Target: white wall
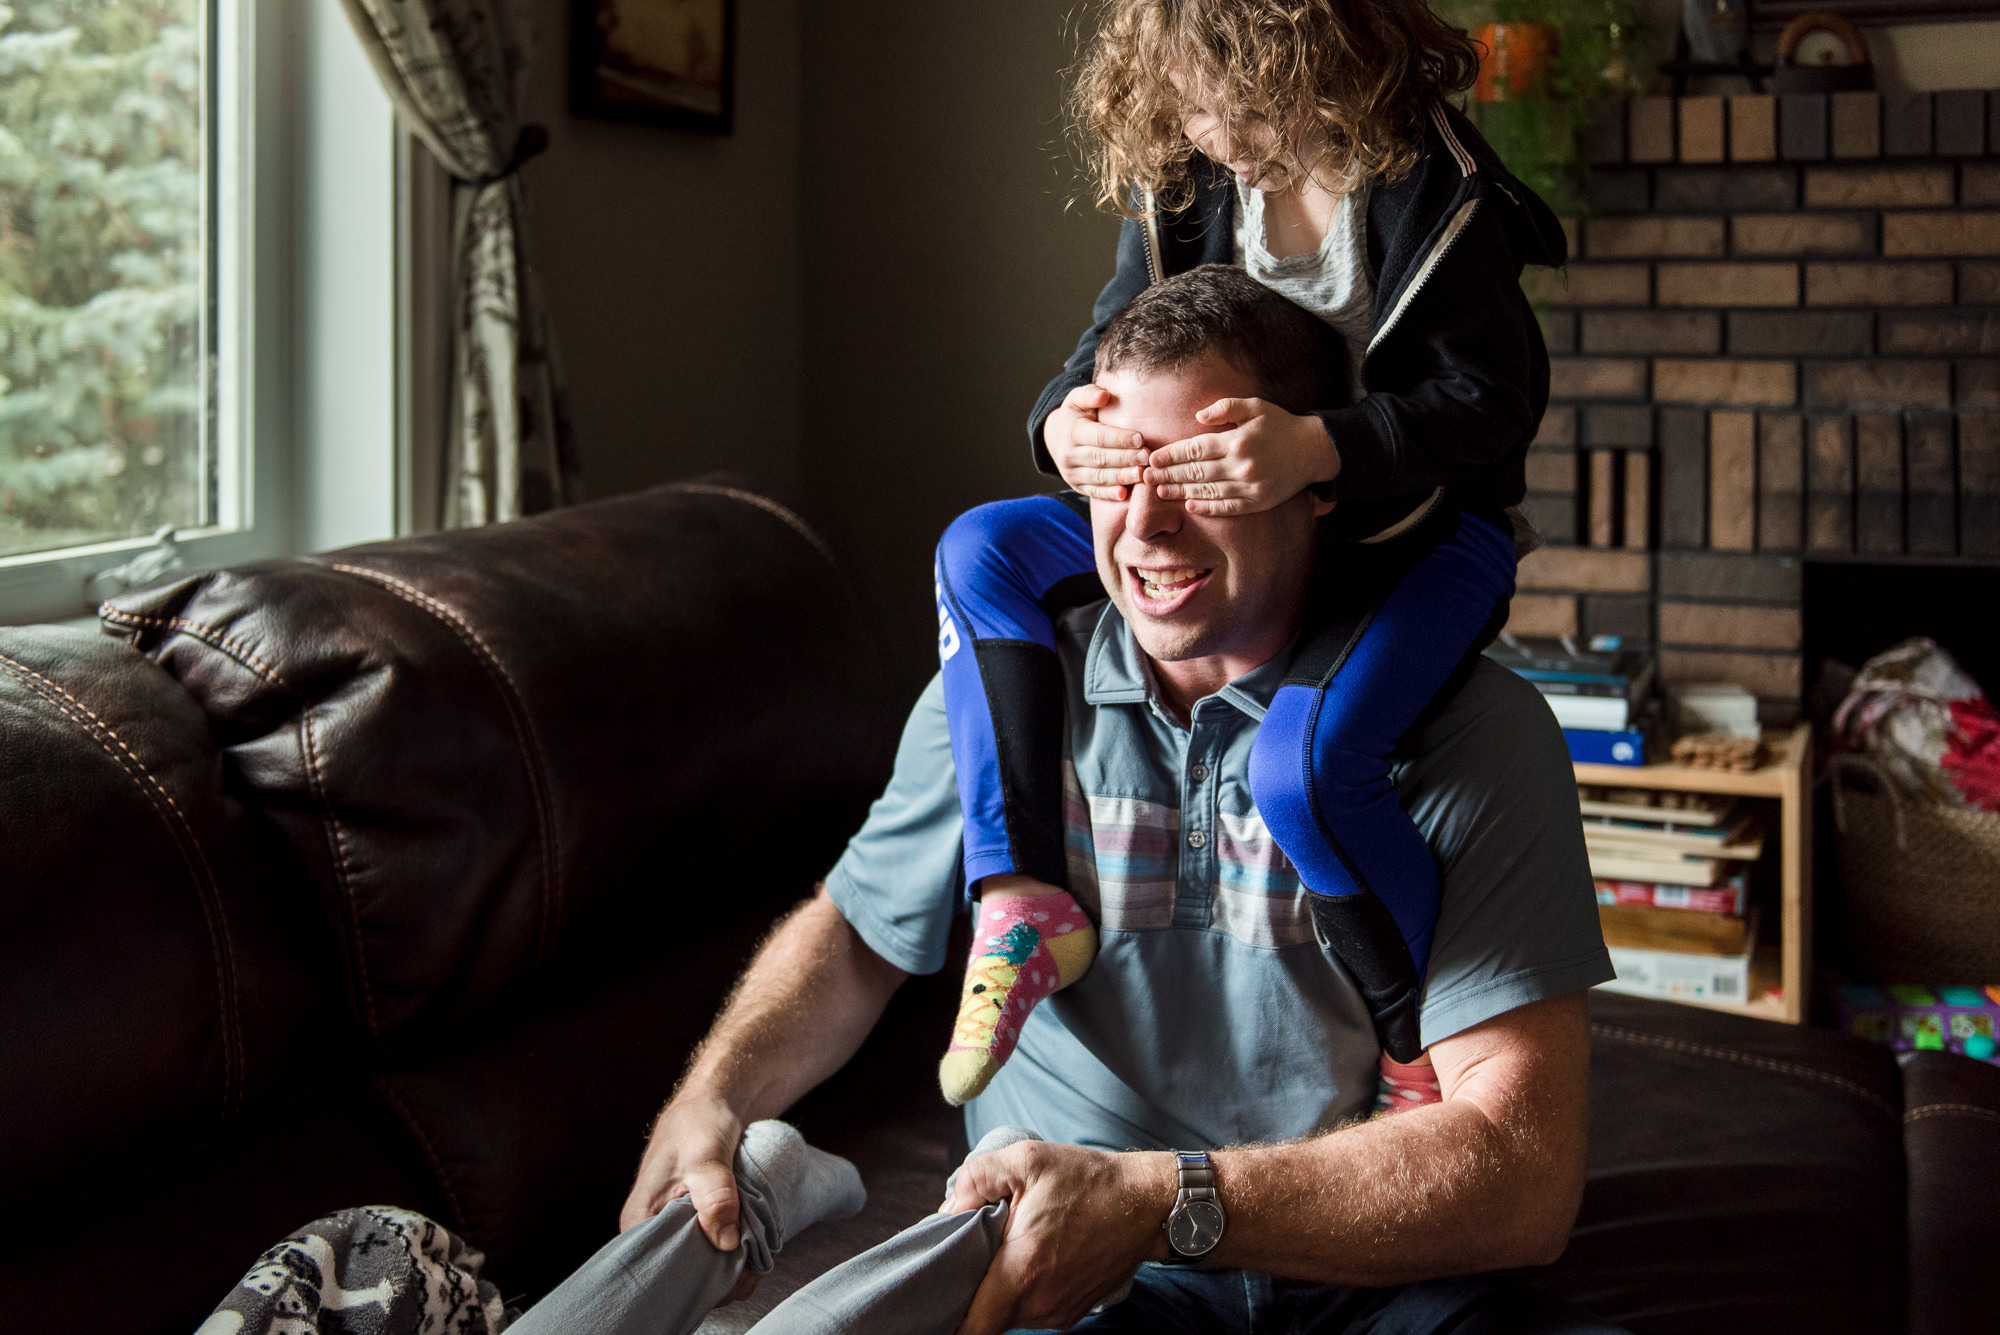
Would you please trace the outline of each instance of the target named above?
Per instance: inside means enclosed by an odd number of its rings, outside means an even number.
[[[949,519],[973,504],[1048,488],[1031,464],[1024,422],[1039,392],[1067,358],[1113,265],[1116,222],[1068,200],[1079,187],[1063,137],[1064,72],[1074,59],[1073,0],[1024,0],[968,7],[916,0],[855,0],[806,10],[804,201],[806,404],[803,470],[813,498],[829,515],[891,631],[890,660],[910,691],[936,668],[930,551]]]
[[[391,536],[396,529],[395,130],[392,107],[337,0],[300,0],[291,10],[294,70],[300,82],[293,163],[295,369],[292,408],[295,549],[317,551]]]
[[[569,0],[532,0],[537,44],[526,117],[548,128],[551,148],[522,173],[528,200],[527,250],[548,305],[587,489],[595,496],[619,493],[708,469],[728,468],[782,480],[796,479],[801,425],[800,0],[738,0],[734,133],[720,136],[583,118],[567,110]]]

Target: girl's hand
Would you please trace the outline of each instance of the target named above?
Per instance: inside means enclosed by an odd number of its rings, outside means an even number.
[[[1258,398],[1225,398],[1198,411],[1196,421],[1217,429],[1152,451],[1143,479],[1161,500],[1182,500],[1188,512],[1205,515],[1233,515],[1266,510],[1287,500],[1311,484],[1334,480],[1340,469],[1339,456],[1322,420],[1312,415],[1299,416]]]
[[[1146,459],[1140,434],[1098,424],[1096,411],[1111,401],[1110,392],[1092,383],[1072,390],[1044,422],[1044,441],[1062,479],[1074,490],[1089,498],[1118,502],[1128,500],[1129,487],[1140,482]]]

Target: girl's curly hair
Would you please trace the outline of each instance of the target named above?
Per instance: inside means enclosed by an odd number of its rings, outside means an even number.
[[[1439,17],[1425,0],[1105,0],[1102,21],[1071,96],[1071,113],[1083,138],[1100,208],[1131,215],[1136,192],[1150,189],[1161,207],[1177,211],[1193,199],[1189,164],[1197,151],[1182,132],[1187,103],[1172,79],[1200,88],[1204,110],[1219,119],[1223,133],[1256,159],[1252,179],[1280,179],[1298,168],[1287,149],[1287,129],[1325,143],[1325,156],[1309,167],[1340,182],[1364,176],[1396,179],[1411,169],[1420,154],[1426,110],[1430,101],[1470,86],[1477,71],[1478,49],[1468,35]]]

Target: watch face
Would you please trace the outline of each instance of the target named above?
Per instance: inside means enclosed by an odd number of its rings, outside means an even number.
[[[1174,1250],[1184,1256],[1200,1256],[1213,1249],[1221,1239],[1225,1217],[1219,1205],[1207,1200],[1191,1201],[1174,1212],[1168,1223],[1168,1238]]]

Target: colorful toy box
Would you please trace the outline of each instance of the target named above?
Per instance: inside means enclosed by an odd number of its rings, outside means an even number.
[[[1840,1030],[1859,1037],[1886,1044],[1899,1051],[1950,1050],[2000,1066],[2000,985],[1927,987],[1919,985],[1882,986],[1852,985],[1840,988],[1837,1001]]]

